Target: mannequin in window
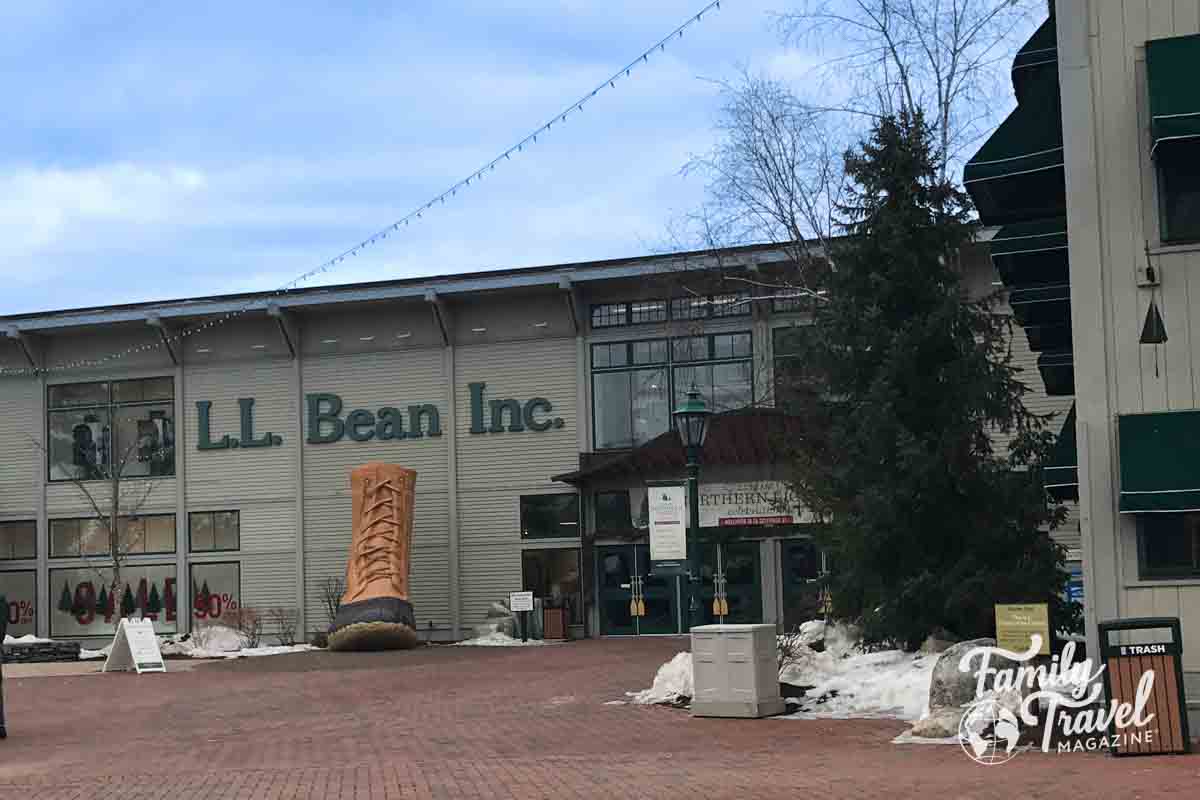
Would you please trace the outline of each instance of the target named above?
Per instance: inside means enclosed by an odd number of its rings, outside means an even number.
[[[101,477],[98,465],[105,454],[102,444],[107,431],[101,427],[98,417],[89,413],[83,419],[82,423],[75,425],[72,430],[73,445],[72,458],[73,465],[80,468],[75,472],[85,479],[95,479]]]

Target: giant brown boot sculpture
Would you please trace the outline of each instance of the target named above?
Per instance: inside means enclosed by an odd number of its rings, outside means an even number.
[[[412,606],[408,599],[409,559],[416,472],[396,465],[370,462],[351,471],[353,522],[351,549],[346,576],[346,589],[328,634],[329,647],[333,650],[375,650],[412,648],[418,643]]]

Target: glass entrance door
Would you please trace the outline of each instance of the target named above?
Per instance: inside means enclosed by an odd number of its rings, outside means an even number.
[[[600,614],[600,630],[602,635],[679,634],[679,578],[647,575],[650,563],[648,545],[618,545],[614,546],[598,546],[596,552],[599,575],[598,586],[598,603]],[[634,598],[634,577],[641,579],[644,616],[635,616],[631,609],[631,602]]]
[[[728,613],[724,619],[724,624],[749,624],[762,622],[762,593],[759,546],[758,541],[737,541],[720,544],[706,544],[702,546],[701,587],[701,608],[702,624],[714,624],[722,621],[713,613],[713,600],[715,592],[714,578],[717,564],[717,547],[721,547],[721,563],[725,573]]]
[[[819,584],[820,564],[820,554],[814,543],[806,538],[782,541],[782,553],[784,626],[788,631],[806,621],[821,617]]]

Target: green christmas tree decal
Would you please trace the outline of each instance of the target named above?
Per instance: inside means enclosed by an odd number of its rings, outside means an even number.
[[[174,619],[176,602],[176,598],[173,589],[173,582],[168,580],[164,585],[164,591],[162,601],[164,608],[166,611],[168,620]]]
[[[64,585],[58,606],[58,610],[68,614],[72,613],[73,605],[73,598],[68,583],[64,581]]]
[[[157,588],[157,584],[152,584],[146,605],[146,611],[150,614],[158,615],[162,610],[162,605]]]
[[[121,601],[121,611],[122,617],[128,617],[135,611],[136,605],[131,587],[127,582]]]
[[[139,610],[146,612],[148,603],[148,593],[147,580],[143,577],[139,583],[136,598],[136,605]]]
[[[107,591],[105,587],[101,585],[100,593],[96,598],[94,610],[97,616],[106,616],[110,613],[108,610],[109,600]]]
[[[210,603],[211,595],[207,581],[204,581],[200,591],[196,596],[195,603],[195,607],[197,611],[206,612],[210,609]]]
[[[115,616],[116,610],[116,591],[108,594],[106,603],[104,609],[104,613],[106,621],[110,621]]]

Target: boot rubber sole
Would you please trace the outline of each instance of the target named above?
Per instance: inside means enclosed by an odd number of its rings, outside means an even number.
[[[373,622],[352,623],[328,634],[328,646],[331,651],[369,651],[410,649],[417,646],[418,638],[414,629],[406,624],[379,621]]]

